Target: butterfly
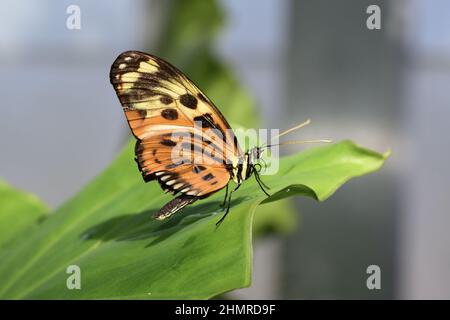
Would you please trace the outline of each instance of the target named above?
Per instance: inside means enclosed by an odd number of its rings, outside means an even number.
[[[124,111],[130,128],[137,141],[135,147],[135,159],[145,182],[156,180],[164,191],[177,196],[161,208],[154,216],[157,220],[164,220],[197,200],[206,198],[226,187],[225,197],[222,206],[227,209],[217,225],[224,220],[230,209],[231,195],[241,186],[242,182],[254,175],[263,192],[268,196],[267,187],[261,180],[259,173],[261,166],[258,162],[263,149],[259,146],[243,152],[228,122],[211,100],[182,72],[166,61],[153,55],[137,51],[127,51],[120,54],[111,66],[110,81],[116,92]],[[228,186],[231,179],[236,185],[230,193]]]

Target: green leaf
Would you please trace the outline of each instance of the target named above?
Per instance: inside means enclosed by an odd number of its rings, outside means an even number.
[[[22,234],[30,228],[36,228],[38,225],[38,221],[44,218],[47,211],[46,206],[35,196],[16,189],[10,186],[5,182],[0,180],[0,248],[2,249],[8,245],[17,234]]]
[[[45,220],[38,229],[33,230],[4,257],[0,266],[0,298],[65,299],[95,298],[102,299],[176,299],[208,298],[234,289],[250,285],[252,260],[252,221],[255,210],[261,202],[267,203],[296,194],[307,195],[320,200],[327,198],[341,185],[350,178],[369,173],[380,168],[387,156],[361,148],[348,141],[313,149],[281,160],[279,174],[272,176],[263,176],[264,182],[270,186],[273,196],[267,199],[253,179],[248,181],[236,192],[230,213],[220,227],[216,229],[215,224],[223,213],[219,208],[223,192],[197,202],[172,218],[163,222],[150,219],[151,215],[172,197],[162,193],[157,183],[144,184],[133,160],[133,145],[129,145],[113,164],[78,194]],[[70,290],[66,289],[67,267],[74,264],[81,268],[81,290]]]

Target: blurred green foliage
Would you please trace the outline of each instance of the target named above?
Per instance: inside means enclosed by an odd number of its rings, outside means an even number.
[[[26,193],[16,189],[9,185],[5,182],[0,180],[0,226],[3,226],[0,233],[0,250],[6,247],[13,240],[21,240],[17,235],[21,234],[25,237],[29,231],[38,227],[38,222],[44,219],[48,210],[44,204],[35,196]]]

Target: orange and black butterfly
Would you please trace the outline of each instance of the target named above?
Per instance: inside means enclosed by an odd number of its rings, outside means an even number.
[[[223,207],[227,204],[225,213],[217,224],[223,221],[229,211],[232,193],[240,187],[241,183],[254,174],[262,190],[268,195],[258,174],[256,162],[260,157],[261,148],[256,147],[244,153],[241,149],[228,122],[208,97],[176,67],[158,57],[138,51],[128,51],[119,55],[111,67],[110,80],[122,105],[130,127],[137,140],[135,149],[136,161],[145,181],[157,180],[165,191],[179,195],[161,208],[155,215],[156,219],[162,220],[174,214],[186,206],[199,199],[205,198],[226,187],[226,193]],[[228,186],[230,179],[236,183],[236,187],[228,194]]]

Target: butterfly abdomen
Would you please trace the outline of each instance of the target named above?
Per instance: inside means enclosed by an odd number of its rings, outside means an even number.
[[[193,196],[183,195],[181,195],[173,199],[161,208],[153,217],[159,220],[163,220],[169,217],[177,212],[186,206],[192,203],[198,199],[197,197]]]

